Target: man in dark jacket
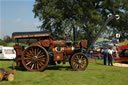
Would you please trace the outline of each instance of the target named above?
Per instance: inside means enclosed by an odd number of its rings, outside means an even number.
[[[104,56],[104,65],[107,65],[107,63],[108,51],[106,47],[103,52]]]

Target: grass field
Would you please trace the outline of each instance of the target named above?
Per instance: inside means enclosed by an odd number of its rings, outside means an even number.
[[[123,45],[128,44],[128,40],[123,41],[125,42],[118,43],[119,46]]]
[[[124,67],[106,66],[103,65],[103,61],[101,60],[100,60],[96,63],[89,63],[88,68],[84,71],[74,71],[70,68],[68,62],[66,65],[60,64],[62,65],[53,66],[49,66],[45,71],[41,72],[32,72],[20,70],[17,69],[17,73],[15,75],[15,80],[10,82],[6,81],[0,81],[0,85],[128,85],[128,68]],[[0,61],[0,68],[10,69],[11,65],[12,65],[12,61]]]

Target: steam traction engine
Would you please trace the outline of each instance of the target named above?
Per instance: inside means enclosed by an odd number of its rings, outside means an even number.
[[[18,67],[22,66],[26,68],[27,70],[32,71],[40,71],[44,70],[47,66],[49,64],[55,64],[55,62],[59,62],[57,63],[63,62],[65,64],[66,61],[69,61],[69,63],[73,69],[78,70],[85,70],[87,68],[88,64],[88,60],[85,54],[87,54],[89,51],[91,47],[98,38],[105,28],[105,27],[111,20],[116,19],[118,20],[120,18],[119,15],[114,15],[110,14],[109,13],[108,18],[97,34],[95,38],[89,46],[85,49],[86,45],[87,47],[87,41],[85,40],[81,40],[77,45],[76,43],[76,39],[74,38],[74,42],[62,41],[54,41],[52,37],[51,33],[42,31],[43,32],[14,32],[12,35],[13,38],[16,39],[17,43],[18,43],[19,39],[36,39],[37,41],[31,43],[28,47],[24,48],[24,47],[19,45],[19,44],[16,44],[14,47],[16,51],[16,63]],[[75,38],[76,34],[75,36],[76,30],[74,30],[74,36]]]
[[[74,44],[73,42],[63,41],[54,41],[51,34],[52,33],[41,31],[37,32],[14,32],[12,35],[13,38],[17,40],[17,44],[14,47],[16,51],[16,63],[18,67],[22,66],[26,68],[27,70],[32,71],[40,71],[44,70],[47,66],[49,64],[55,64],[56,61],[58,63],[63,62],[65,64],[66,61],[69,61],[69,63],[73,69],[78,70],[85,70],[88,65],[88,60],[84,53],[83,54],[83,49],[86,47],[87,43],[87,41],[86,40],[82,40],[79,44],[75,45]],[[28,47],[24,47],[19,45],[18,44],[19,39],[36,39],[37,41],[31,43]]]
[[[117,49],[119,55],[116,55],[115,57],[115,61],[119,61],[128,62],[128,44],[120,46],[118,46]]]

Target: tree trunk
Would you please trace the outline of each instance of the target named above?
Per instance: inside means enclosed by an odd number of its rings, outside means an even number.
[[[16,70],[11,70],[7,71],[2,68],[0,68],[0,81],[3,80],[11,81],[14,80],[14,75],[16,72]]]
[[[4,76],[5,80],[9,81],[13,81],[14,79],[14,75],[11,73],[9,73]]]
[[[3,80],[5,74],[5,70],[2,68],[0,68],[0,81]]]

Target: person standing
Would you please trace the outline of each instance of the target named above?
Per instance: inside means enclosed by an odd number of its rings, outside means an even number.
[[[104,65],[107,65],[107,63],[108,51],[106,47],[103,52],[104,58]]]
[[[112,60],[112,56],[113,52],[112,48],[109,48],[108,51],[108,65],[111,66],[109,65],[113,66]]]

